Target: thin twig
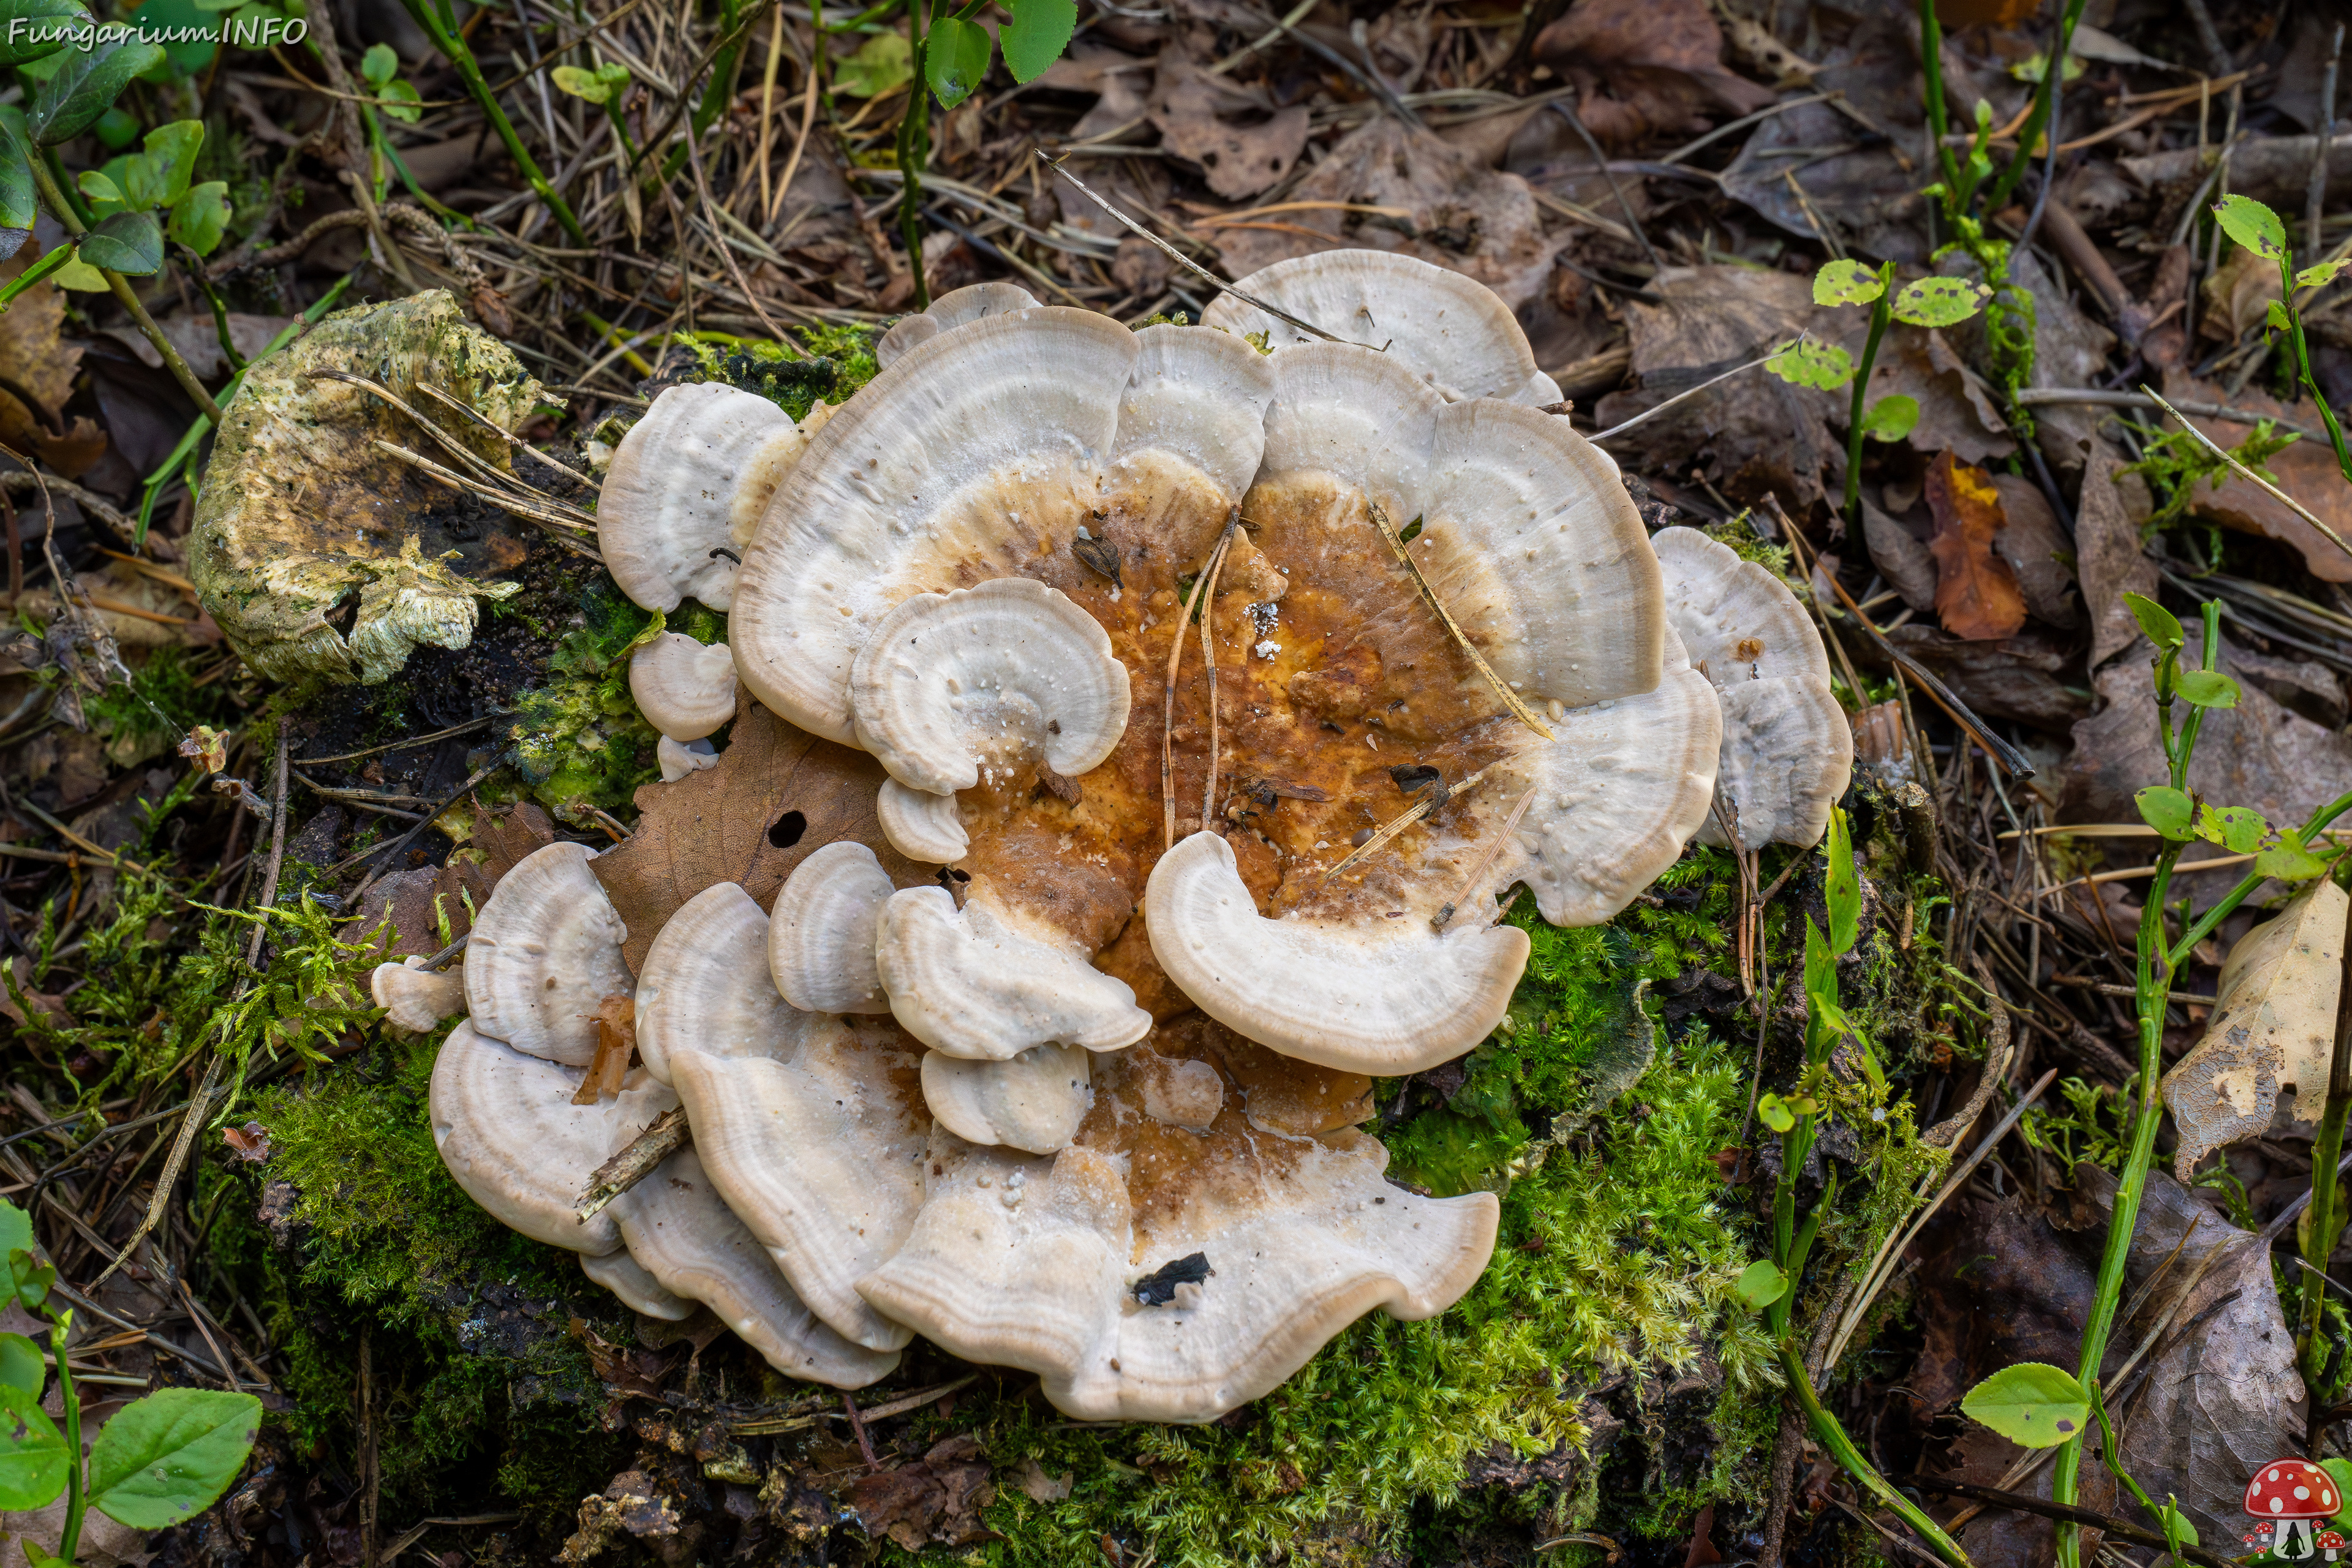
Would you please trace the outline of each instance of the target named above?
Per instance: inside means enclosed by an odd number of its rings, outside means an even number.
[[[1173,785],[1172,736],[1175,698],[1186,631],[1210,574],[1221,559],[1238,515],[1237,510],[1227,522],[1184,604],[1182,614],[1174,630],[1163,687],[1163,724],[1160,762],[1160,779],[1164,817],[1164,850],[1173,849],[1177,821]]]
[[[1226,531],[1211,564],[1202,599],[1200,637],[1206,668],[1206,689],[1209,726],[1207,762],[1201,820],[1203,830],[1213,821],[1220,745],[1217,667],[1213,641],[1213,617],[1217,582],[1228,554],[1238,512],[1227,523]]]
[[[1444,802],[1462,795],[1484,783],[1490,769],[1479,769],[1451,787],[1427,787],[1420,800],[1382,826],[1363,843],[1323,873],[1326,881],[1381,848]]]
[[[1748,371],[1764,365],[1809,338],[1809,330],[1788,344],[1724,372],[1665,400],[1589,438],[1596,444],[1612,439],[1660,415],[1675,405]]]

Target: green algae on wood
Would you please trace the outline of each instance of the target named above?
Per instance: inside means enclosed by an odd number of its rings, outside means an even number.
[[[392,676],[418,644],[463,648],[472,639],[479,598],[499,599],[517,590],[479,578],[519,563],[527,552],[504,518],[375,447],[377,439],[424,451],[430,440],[379,396],[350,383],[312,378],[329,370],[368,376],[409,401],[420,383],[448,392],[504,429],[517,428],[541,400],[541,388],[507,347],[467,321],[450,294],[436,289],[390,303],[334,312],[306,336],[251,369],[226,411],[194,517],[188,560],[201,600],[243,659],[267,679],[375,682]],[[506,468],[508,447],[472,430],[459,436],[483,461]]]

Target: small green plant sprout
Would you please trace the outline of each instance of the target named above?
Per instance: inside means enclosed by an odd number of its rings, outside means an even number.
[[[135,1530],[155,1531],[185,1521],[217,1500],[239,1473],[257,1435],[262,1403],[251,1394],[182,1388],[161,1390],[131,1403],[106,1422],[83,1462],[79,1404],[68,1355],[73,1313],[52,1297],[57,1271],[36,1256],[29,1217],[15,1204],[0,1199],[0,1247],[5,1258],[0,1288],[27,1312],[40,1312],[50,1320],[48,1357],[25,1334],[0,1334],[0,1510],[19,1514],[45,1508],[63,1493],[68,1503],[61,1538],[54,1553],[26,1537],[19,1537],[28,1568],[66,1568],[75,1561],[82,1525],[90,1507]],[[42,1391],[53,1365],[65,1424],[62,1431],[42,1407]]]
[[[1822,306],[1868,305],[1872,313],[1859,365],[1843,347],[1800,342],[1790,345],[1767,363],[1767,368],[1785,381],[1830,392],[1852,384],[1844,510],[1850,522],[1858,522],[1861,458],[1864,438],[1892,443],[1903,439],[1916,425],[1920,412],[1916,401],[1898,394],[1868,404],[1867,387],[1880,344],[1892,321],[1930,329],[1952,325],[1976,315],[1992,293],[1986,286],[1962,278],[1928,276],[1895,289],[1893,262],[1873,268],[1844,258],[1830,261],[1817,273],[1813,284],[1813,300]]]
[[[2294,376],[2315,404],[2343,475],[2352,481],[2352,459],[2340,422],[2321,391],[2313,373],[2301,311],[2295,303],[2297,290],[2317,289],[2334,280],[2352,261],[2328,259],[2297,271],[2283,222],[2272,209],[2251,197],[2234,194],[2220,200],[2211,210],[2217,224],[2231,239],[2261,259],[2274,263],[2279,269],[2280,298],[2268,303],[2268,329],[2284,336],[2292,351]]]
[[[421,116],[421,98],[415,87],[398,76],[401,62],[397,54],[389,45],[380,43],[371,46],[362,56],[361,75],[377,101],[375,107],[383,113],[404,123],[415,123]]]
[[[77,183],[100,226],[83,243],[87,253],[112,218],[122,215],[133,219],[141,234],[136,246],[143,252],[152,247],[160,264],[161,235],[150,246],[147,237],[158,229],[156,213],[162,212],[169,237],[201,257],[209,255],[220,243],[232,213],[226,181],[191,182],[205,130],[202,121],[174,121],[145,134],[142,152],[117,156],[100,170],[82,172]],[[103,289],[103,280],[91,279],[89,288]]]
[[[2200,1544],[2197,1533],[2178,1507],[2177,1496],[2159,1506],[2121,1465],[2113,1430],[2095,1382],[2086,1385],[2074,1374],[2048,1363],[2026,1363],[2011,1365],[1980,1382],[1962,1398],[1962,1413],[2021,1447],[2044,1449],[2075,1442],[2094,1421],[2100,1432],[2103,1461],[2164,1532],[2168,1550],[2177,1560],[2182,1543]]]

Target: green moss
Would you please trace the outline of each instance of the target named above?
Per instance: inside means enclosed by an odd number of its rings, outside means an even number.
[[[225,701],[219,684],[197,686],[185,650],[169,647],[152,649],[131,671],[130,682],[110,684],[102,692],[84,698],[84,711],[95,733],[106,737],[108,758],[117,767],[131,767],[162,753],[195,725],[217,721]]]
[[[578,624],[557,639],[544,684],[519,694],[511,734],[516,769],[532,795],[562,820],[583,826],[593,821],[590,808],[613,813],[631,811],[635,789],[659,775],[654,751],[660,737],[637,711],[627,680],[628,653],[666,628],[663,614],[640,610],[601,575],[592,580],[579,595]]]

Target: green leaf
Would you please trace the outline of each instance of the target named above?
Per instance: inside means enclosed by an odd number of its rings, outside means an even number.
[[[163,261],[163,242],[161,229],[151,211],[123,212],[110,216],[81,237],[77,248],[81,258],[90,266],[131,277],[150,276],[160,270]]]
[[[2057,1366],[2028,1362],[2007,1367],[1977,1384],[1961,1401],[1963,1413],[2021,1446],[2040,1448],[2058,1446],[2082,1434],[2090,1419],[2089,1395],[2074,1375]]]
[[[2352,1519],[2352,1460],[2337,1458],[2320,1460],[2320,1466],[2336,1480],[2337,1495],[2345,1500],[2345,1508],[2335,1516],[2339,1520]]]
[[[26,115],[28,127],[40,145],[56,147],[92,126],[132,79],[164,60],[163,50],[154,44],[125,38],[93,47],[87,54],[75,49],[54,74],[38,87]]]
[[[2292,331],[2292,321],[2284,304],[2281,300],[2273,299],[2266,301],[2265,313],[2266,327],[2271,331],[2283,332]]]
[[[1751,1308],[1760,1310],[1780,1300],[1790,1290],[1790,1282],[1783,1271],[1769,1259],[1759,1259],[1752,1263],[1739,1275],[1733,1287],[1735,1296]]]
[[[2198,837],[2228,848],[2233,853],[2249,854],[2256,852],[2269,835],[2269,825],[2262,814],[2250,808],[2201,806],[2199,811],[2195,829]]]
[[[1849,258],[1831,260],[1818,271],[1811,286],[1815,303],[1822,306],[1864,305],[1878,300],[1885,291],[1886,279],[1883,272]]]
[[[2159,1530],[2168,1529],[2172,1538],[2179,1542],[2194,1545],[2202,1544],[2194,1528],[2178,1506],[2177,1495],[2168,1494],[2167,1505],[2158,1510]]]
[[[2262,875],[2290,882],[2306,880],[2323,874],[2328,869],[2328,863],[2308,853],[2296,829],[2281,829],[2278,845],[2258,855],[2254,868]]]
[[[366,49],[362,61],[362,76],[370,87],[380,89],[398,74],[400,61],[397,53],[388,44],[377,43]]]
[[[2347,267],[2352,267],[2352,259],[2335,259],[2321,262],[2302,270],[2295,275],[2294,281],[2297,289],[2311,289],[2323,287],[2331,281]]]
[[[1936,328],[1952,325],[1976,315],[1992,291],[1980,283],[1966,279],[1932,276],[1916,279],[1897,292],[1891,306],[1895,319],[1918,327]]]
[[[191,1389],[164,1389],[134,1402],[108,1421],[91,1447],[89,1463],[89,1500],[110,1517],[134,1529],[154,1531],[180,1522],[212,1504],[236,1477],[257,1435],[262,1405],[252,1394]]]
[[[56,55],[66,47],[73,29],[90,25],[90,16],[77,0],[0,0],[0,65],[18,66]]]
[[[205,133],[202,121],[191,120],[171,122],[147,134],[142,142],[157,194],[147,205],[168,206],[179,200],[188,190]]]
[[[604,105],[625,90],[631,80],[628,68],[616,62],[606,62],[591,70],[571,66],[557,67],[552,73],[556,86],[562,91],[593,104]]]
[[[72,248],[62,247],[50,251],[33,262],[15,278],[0,285],[0,313],[4,313],[14,300],[55,274],[62,287],[65,274],[74,264]],[[5,1290],[0,1290],[0,1300],[5,1300]],[[25,1238],[29,1242],[28,1230]]]
[[[1833,954],[1842,955],[1852,951],[1857,939],[1861,896],[1847,819],[1843,810],[1832,809],[1826,842],[1827,865],[1824,893],[1830,924],[1830,945]]]
[[[2194,837],[2192,826],[2195,804],[2186,793],[2169,786],[2150,786],[2136,793],[2135,802],[2143,819],[2167,839],[2186,843]]]
[[[1851,381],[1855,368],[1850,354],[1841,347],[1802,340],[1789,344],[1766,362],[1765,369],[1788,383],[1826,390],[1837,390]]]
[[[110,152],[121,152],[139,139],[141,129],[139,120],[118,106],[106,110],[93,128],[93,133]]]
[[[0,127],[5,127],[5,134],[0,134],[0,229],[30,230],[38,214],[33,174],[27,155],[21,109],[11,105],[0,106]]]
[[[2133,592],[2125,592],[2123,598],[2143,633],[2161,650],[2181,647],[2185,643],[2185,634],[2178,618],[2152,599]]]
[[[11,1201],[0,1198],[0,1254],[12,1259],[16,1252],[29,1252],[35,1245],[32,1225],[26,1212]]]
[[[1767,1090],[1759,1097],[1757,1110],[1759,1118],[1769,1129],[1777,1133],[1786,1133],[1796,1126],[1796,1117],[1779,1095]]]
[[[1899,441],[1916,428],[1920,416],[1920,408],[1916,400],[1906,395],[1897,394],[1880,399],[1869,408],[1863,421],[1863,430],[1865,437],[1885,443]]]
[[[101,219],[126,209],[128,203],[126,196],[115,181],[101,170],[85,170],[77,176],[78,188],[89,203],[93,216]]]
[[[0,1332],[0,1387],[26,1391],[37,1403],[47,1374],[47,1364],[38,1347],[26,1335]]]
[[[2216,671],[2187,670],[2179,676],[2179,693],[2182,700],[2199,708],[2235,708],[2240,693],[2238,683],[2229,677]]]
[[[208,256],[220,244],[232,214],[232,205],[226,200],[227,186],[225,182],[214,181],[193,187],[172,209],[168,227],[169,237],[196,252],[200,256]]]
[[[93,293],[110,293],[110,287],[101,274],[94,268],[79,259],[78,254],[69,248],[61,248],[57,254],[66,258],[55,274],[55,285],[60,289]]]
[[[877,97],[907,83],[912,78],[911,49],[906,37],[894,32],[873,35],[854,53],[835,62],[833,89],[837,95],[867,98]]]
[[[17,1301],[29,1312],[44,1310],[56,1278],[55,1267],[40,1260],[31,1251],[17,1249],[10,1252],[7,1258]]]
[[[395,80],[380,89],[379,112],[404,123],[415,123],[421,117],[421,97],[413,84],[404,80]]]
[[[954,108],[980,86],[989,68],[992,45],[989,34],[975,24],[948,16],[936,21],[924,44],[924,61],[927,82],[943,108]]]
[[[1017,82],[1026,83],[1043,73],[1061,56],[1073,36],[1076,20],[1076,0],[1013,0],[1012,23],[1000,31],[999,41],[1007,68]]]
[[[24,1550],[28,1568],[73,1568],[61,1558],[54,1556],[26,1537],[19,1537],[19,1542]]]
[[[2211,209],[2217,223],[2231,238],[2260,258],[2275,262],[2284,259],[2287,248],[2286,236],[2280,217],[2265,205],[2242,195],[2228,195]]]
[[[11,1387],[0,1387],[0,1511],[25,1511],[43,1508],[64,1489],[67,1479],[68,1448],[61,1433],[39,1405],[37,1393]]]

